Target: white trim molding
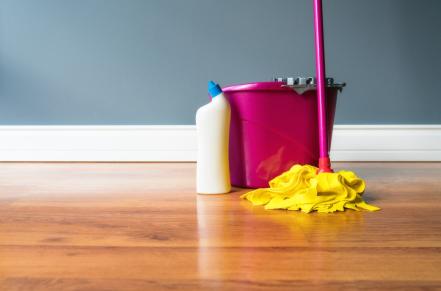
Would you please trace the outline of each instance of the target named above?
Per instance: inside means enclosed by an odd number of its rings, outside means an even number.
[[[197,153],[196,130],[194,125],[158,125],[126,126],[0,126],[0,161],[87,161],[106,162],[115,161],[120,162],[195,161]],[[331,158],[336,161],[441,161],[441,125],[335,125],[334,130],[331,154]]]
[[[335,125],[331,149],[331,159],[338,161],[441,161],[441,125]]]

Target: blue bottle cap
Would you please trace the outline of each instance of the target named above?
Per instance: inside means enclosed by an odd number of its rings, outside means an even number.
[[[222,90],[220,86],[214,82],[213,81],[209,81],[208,84],[208,91],[211,97],[213,98],[217,96],[222,93]]]

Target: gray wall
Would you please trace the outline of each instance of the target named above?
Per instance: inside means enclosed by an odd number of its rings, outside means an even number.
[[[313,75],[312,0],[0,0],[0,124],[193,124],[195,110],[207,101],[206,84],[210,78],[224,84],[266,80],[277,75]],[[328,74],[349,84],[339,99],[336,121],[341,124],[414,123],[441,123],[440,79],[441,75],[441,0],[324,0]]]

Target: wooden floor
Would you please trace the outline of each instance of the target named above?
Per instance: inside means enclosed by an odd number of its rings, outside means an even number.
[[[366,179],[368,186],[365,198],[373,204],[382,207],[381,211],[372,213],[350,211],[334,214],[308,214],[280,211],[266,211],[239,199],[240,190],[229,195],[199,196],[195,195],[195,164],[158,164],[0,163],[0,290],[245,290],[352,289],[441,290],[441,163],[367,163],[337,164],[336,168],[350,168]]]

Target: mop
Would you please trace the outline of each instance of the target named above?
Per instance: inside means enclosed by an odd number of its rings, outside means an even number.
[[[332,169],[329,154],[326,124],[325,97],[325,67],[324,50],[322,0],[314,0],[314,30],[316,66],[319,137],[319,148],[320,152],[318,168],[310,165],[294,165],[291,169],[270,181],[269,188],[256,189],[241,196],[241,198],[249,200],[254,205],[264,205],[266,209],[277,209],[298,210],[308,213],[314,211],[328,213],[347,209],[375,211],[380,209],[365,202],[362,198],[365,188],[365,181],[351,171],[340,171],[335,173]]]

